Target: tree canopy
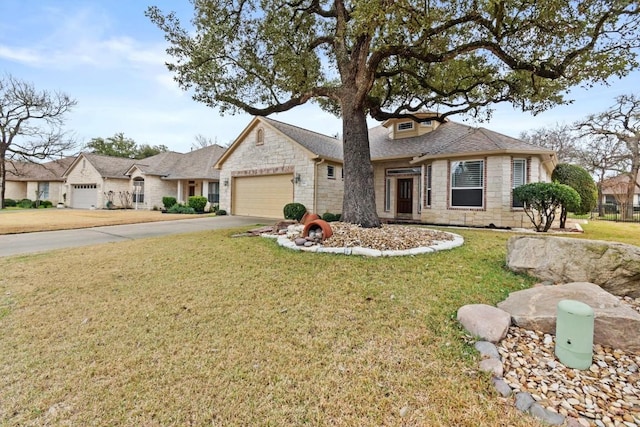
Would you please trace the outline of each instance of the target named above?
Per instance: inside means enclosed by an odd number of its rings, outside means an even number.
[[[623,148],[618,161],[622,161],[627,167],[624,173],[627,177],[626,210],[625,215],[633,216],[633,208],[632,204],[634,191],[640,188],[638,181],[640,170],[640,97],[633,95],[622,95],[616,98],[616,104],[604,112],[590,115],[576,125],[583,133],[597,138],[618,141]]]
[[[35,161],[58,158],[68,154],[76,148],[76,143],[69,137],[63,129],[66,114],[78,103],[65,93],[36,89],[34,85],[9,75],[0,76],[0,209],[4,209],[6,174],[6,160],[16,160]]]
[[[148,144],[144,144],[138,145],[133,139],[124,137],[124,133],[117,133],[113,136],[105,139],[100,137],[91,139],[85,146],[86,149],[93,153],[116,157],[120,157],[136,159],[143,159],[169,150],[165,145],[158,145],[152,146]]]
[[[579,215],[583,215],[592,211],[595,207],[597,203],[597,189],[594,181],[590,174],[583,168],[579,166],[565,163],[561,163],[557,165],[552,174],[552,179],[559,183],[567,185],[574,189],[580,195],[580,203],[576,205],[563,205],[560,218],[560,228],[565,228],[567,212],[572,212]]]
[[[368,227],[378,226],[366,116],[379,120],[401,117],[417,118],[412,113],[426,109],[441,112],[440,121],[453,114],[468,113],[481,118],[489,117],[493,103],[508,102],[525,111],[537,112],[568,101],[564,97],[568,88],[579,83],[592,84],[602,82],[612,75],[623,76],[636,64],[634,49],[638,44],[639,5],[636,0],[589,0],[580,2],[507,0],[401,1],[295,0],[287,2],[271,0],[192,0],[194,11],[191,28],[184,27],[174,13],[163,14],[156,6],[147,9],[147,15],[165,34],[173,61],[168,66],[181,88],[193,91],[194,99],[225,112],[244,111],[258,116],[285,111],[313,100],[343,118],[344,194],[342,220]]]

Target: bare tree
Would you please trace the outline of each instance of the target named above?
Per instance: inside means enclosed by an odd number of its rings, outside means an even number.
[[[624,175],[628,176],[625,200],[632,201],[635,190],[640,187],[638,183],[638,174],[640,170],[640,99],[633,95],[622,95],[616,98],[616,104],[606,111],[598,114],[593,114],[577,124],[577,128],[587,134],[599,137],[615,138],[624,148],[625,152],[623,156],[630,164]],[[622,217],[631,217],[633,213],[633,204],[628,202]]]
[[[191,150],[195,150],[203,148],[217,144],[218,142],[216,137],[213,139],[202,134],[198,134],[194,137],[194,141],[191,145]]]
[[[76,100],[61,92],[38,91],[32,84],[15,78],[9,74],[0,78],[0,209],[4,209],[6,174],[6,161],[11,160],[37,161],[63,156],[76,147],[75,142],[68,138],[66,134],[62,129],[65,114],[77,104]]]
[[[581,139],[582,143],[582,147],[579,152],[579,164],[583,166],[595,179],[598,193],[598,216],[604,216],[603,191],[603,184],[605,179],[615,174],[623,173],[627,168],[627,158],[624,144],[617,138],[610,136],[601,136],[595,137],[588,135]]]
[[[580,148],[579,140],[574,130],[570,125],[557,123],[551,127],[543,127],[520,133],[520,139],[536,145],[556,151],[559,163],[566,163],[573,164],[578,163]]]

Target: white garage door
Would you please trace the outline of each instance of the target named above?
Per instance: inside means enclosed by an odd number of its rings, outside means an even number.
[[[236,215],[251,216],[255,216],[280,219],[284,217],[283,210],[284,205],[293,201],[293,174],[283,174],[281,175],[270,175],[243,177],[237,177],[233,179],[232,196],[232,214]]]
[[[97,184],[74,184],[73,187],[71,201],[71,208],[88,209],[94,206],[95,208],[97,201]]]

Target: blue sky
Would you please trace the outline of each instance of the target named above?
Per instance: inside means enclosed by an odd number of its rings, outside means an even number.
[[[189,94],[181,91],[163,64],[170,59],[165,55],[166,43],[161,32],[143,15],[148,5],[156,5],[166,12],[173,10],[187,23],[191,16],[191,4],[186,0],[0,0],[0,14],[3,18],[0,30],[0,72],[32,83],[39,89],[64,91],[79,102],[67,118],[66,127],[81,144],[95,137],[108,137],[120,132],[140,143],[154,145],[163,144],[173,151],[188,152],[196,135],[201,134],[216,140],[222,145],[230,143],[251,120],[249,115],[222,116],[215,110],[193,101]],[[635,72],[623,80],[612,80],[610,86],[598,86],[587,91],[574,89],[571,96],[575,101],[573,105],[558,107],[535,117],[514,110],[508,105],[498,107],[490,122],[478,125],[516,137],[523,131],[559,123],[570,123],[589,114],[603,111],[613,104],[617,95],[635,93],[640,89],[640,72]],[[341,133],[341,121],[311,104],[272,117],[279,120],[326,134]],[[461,116],[452,119],[474,125],[478,124]]]

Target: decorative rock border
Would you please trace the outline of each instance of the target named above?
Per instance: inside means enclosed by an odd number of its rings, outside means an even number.
[[[286,235],[262,234],[263,237],[276,238],[279,245],[286,248],[299,251],[318,253],[326,253],[346,255],[355,255],[377,257],[381,257],[419,255],[444,250],[448,250],[462,245],[465,242],[462,236],[453,233],[445,232],[453,237],[453,240],[436,242],[434,245],[426,247],[419,247],[406,250],[379,250],[361,247],[323,247],[322,245],[306,246],[299,246]]]
[[[599,345],[594,346],[594,358],[591,367],[584,371],[568,368],[556,359],[554,352],[555,342],[553,335],[512,326],[501,337],[494,334],[498,322],[502,331],[503,319],[496,314],[500,309],[479,304],[460,307],[457,319],[469,333],[479,338],[473,345],[480,354],[479,370],[490,374],[492,383],[498,393],[504,398],[514,398],[514,404],[517,409],[551,425],[565,425],[569,427],[640,427],[640,355],[627,354],[619,350],[605,348]]]

